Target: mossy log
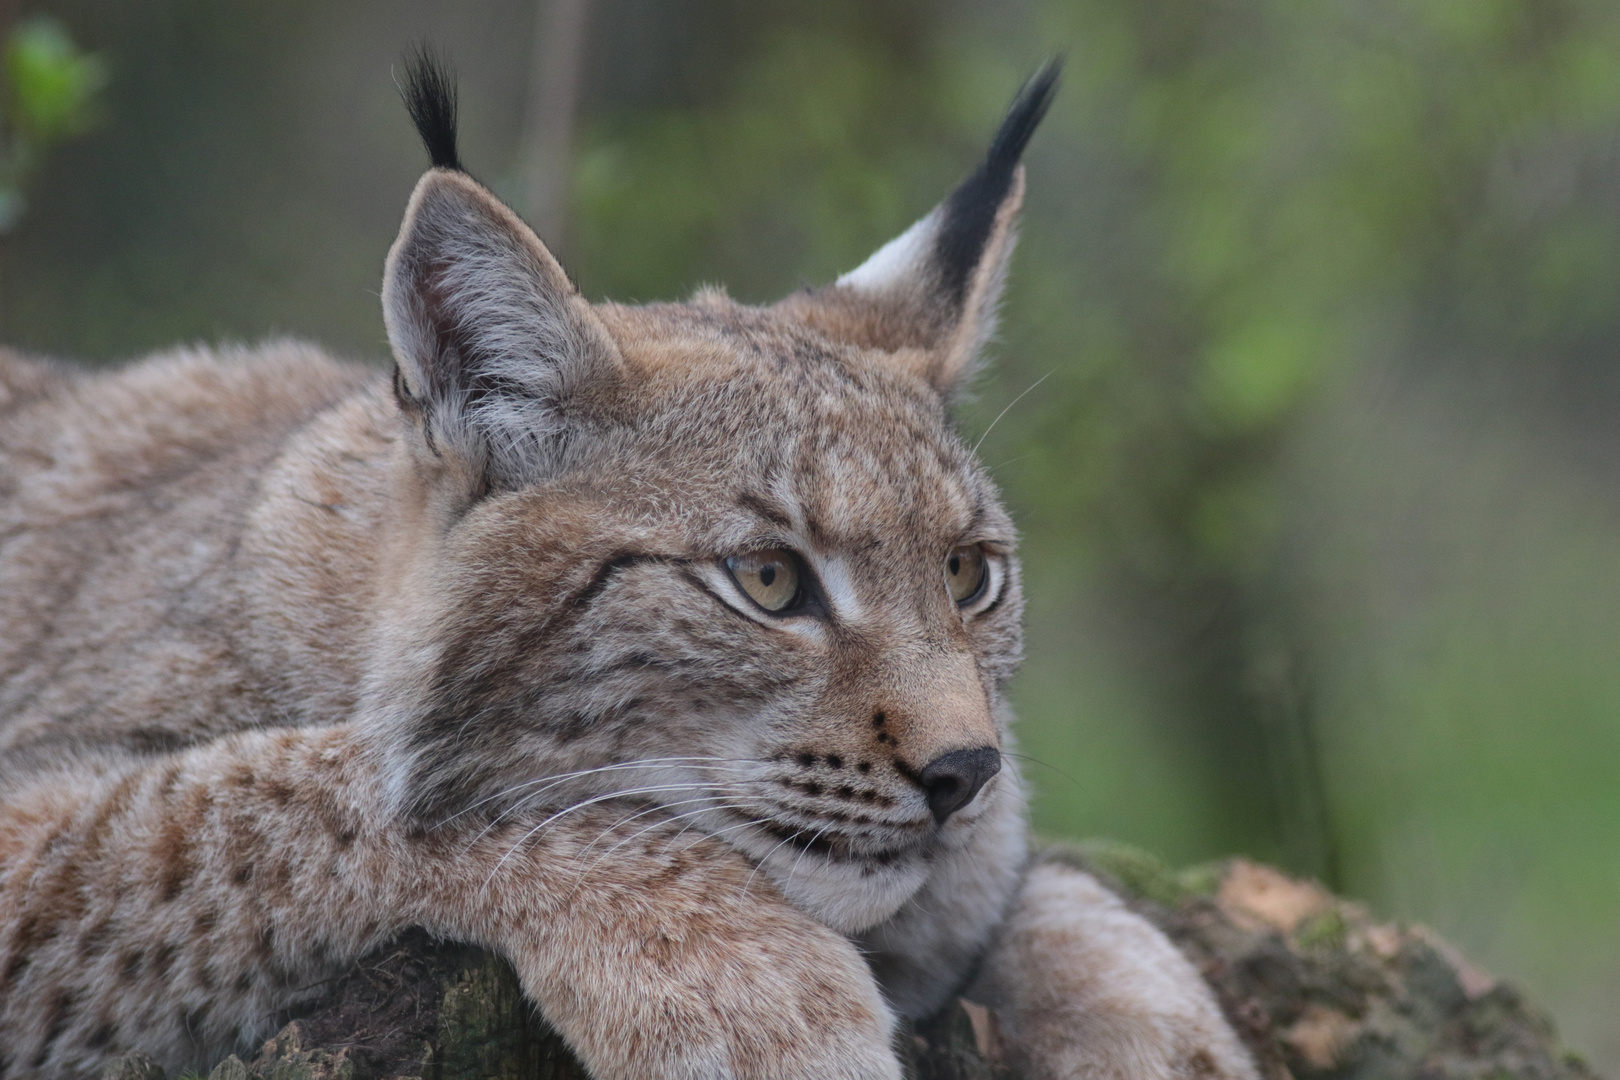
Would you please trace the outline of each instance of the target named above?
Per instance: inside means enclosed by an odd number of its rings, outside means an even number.
[[[1241,859],[1178,872],[1133,849],[1108,844],[1053,845],[1044,856],[1097,873],[1171,936],[1208,979],[1269,1080],[1594,1080],[1582,1060],[1560,1049],[1552,1024],[1507,984],[1485,975],[1429,930],[1375,922],[1360,905],[1336,899],[1320,887]],[[226,1059],[207,1080],[586,1080],[586,1073],[525,1001],[508,964],[480,950],[412,935],[356,966],[317,1007],[288,1025],[251,1060]],[[942,1015],[904,1031],[899,1039],[913,1080],[1017,1080],[1000,1059],[998,1026],[994,1012],[959,998]],[[138,1054],[109,1063],[102,1080],[165,1080],[162,1071]]]

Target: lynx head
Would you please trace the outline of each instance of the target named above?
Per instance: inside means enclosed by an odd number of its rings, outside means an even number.
[[[1020,155],[1055,90],[1055,64],[1024,87],[979,169],[930,214],[838,281],[761,309],[706,290],[685,304],[588,304],[528,226],[462,170],[455,151],[455,98],[442,66],[420,57],[410,71],[405,97],[435,164],[417,185],[387,265],[383,295],[403,431],[401,515],[419,524],[400,561],[397,614],[367,700],[386,731],[401,810],[428,828],[460,815],[537,814],[615,798],[644,822],[675,816],[749,854],[795,900],[833,925],[853,931],[886,918],[921,884],[938,853],[963,844],[995,806],[1019,799],[1006,763],[1004,689],[1019,659],[1021,598],[1013,528],[988,478],[953,427],[948,405],[968,381],[992,324],[1023,191]]]

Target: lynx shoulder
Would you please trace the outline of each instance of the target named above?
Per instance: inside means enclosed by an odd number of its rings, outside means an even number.
[[[512,959],[531,998],[599,1077],[898,1077],[889,1042],[896,1013],[925,1014],[976,972],[1038,1075],[1071,1075],[1077,1061],[1131,1074],[1250,1076],[1249,1063],[1190,966],[1080,874],[1025,868],[1021,788],[1008,760],[1006,689],[1020,655],[1021,586],[1013,524],[949,417],[991,328],[1024,185],[1019,157],[1053,95],[1055,67],[1025,86],[977,172],[914,227],[833,284],[755,308],[710,291],[680,305],[588,304],[530,229],[460,167],[453,86],[443,67],[419,58],[405,96],[435,166],[418,183],[383,275],[392,374],[340,362],[302,344],[175,352],[97,376],[6,355],[0,373],[0,1077],[89,1075],[108,1053],[141,1048],[170,1066],[200,1066],[255,1039],[333,973],[410,926],[496,948]],[[1103,1036],[1078,1047],[1065,1033],[1080,1014]],[[1068,994],[1030,997],[1017,971]]]

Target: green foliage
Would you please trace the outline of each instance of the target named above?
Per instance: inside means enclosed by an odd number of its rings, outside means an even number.
[[[1348,925],[1342,912],[1336,906],[1307,919],[1295,932],[1295,940],[1302,949],[1341,950],[1345,947],[1348,933]]]
[[[106,68],[99,57],[80,51],[60,23],[43,15],[25,20],[12,29],[0,53],[0,70],[3,74],[5,142],[0,154],[0,233],[14,226],[24,207],[23,187],[47,150],[60,141],[89,131],[97,116],[98,97],[106,82]]]
[[[938,167],[942,149],[952,146],[954,132],[928,91],[930,73],[893,62],[878,43],[818,32],[772,34],[734,73],[732,93],[707,107],[660,109],[597,117],[586,133],[575,176],[580,236],[573,263],[588,290],[629,300],[679,296],[705,280],[733,282],[751,301],[767,300],[805,281],[823,281],[862,260],[874,238],[898,231],[923,209],[912,202],[917,192],[944,186],[951,170]]]
[[[22,136],[41,146],[87,131],[93,119],[97,96],[107,80],[102,60],[78,50],[64,28],[54,20],[41,16],[26,20],[13,31],[5,46],[4,59],[9,97],[8,120]]]

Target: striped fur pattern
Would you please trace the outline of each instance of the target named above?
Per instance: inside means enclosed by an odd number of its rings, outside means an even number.
[[[1161,937],[1081,874],[1027,865],[1022,787],[1011,759],[966,779],[938,763],[993,760],[1010,743],[1005,691],[1019,659],[1022,596],[1013,525],[947,411],[988,332],[1023,190],[1016,156],[1051,92],[1052,71],[1019,98],[986,180],[942,209],[839,283],[757,309],[708,291],[684,305],[589,305],[524,223],[457,167],[435,167],[420,181],[386,270],[383,305],[397,365],[392,379],[290,342],[237,351],[178,350],[102,376],[0,355],[0,1079],[90,1077],[108,1055],[139,1048],[175,1069],[248,1047],[355,959],[413,925],[504,952],[531,998],[599,1078],[898,1078],[893,1027],[967,989],[998,1008],[1031,1077],[1251,1078],[1254,1071],[1199,978]],[[729,558],[788,550],[803,584],[792,606],[770,611],[748,593]],[[945,588],[949,553],[967,548],[984,559],[983,586],[959,601]],[[969,257],[953,220],[978,230]]]

